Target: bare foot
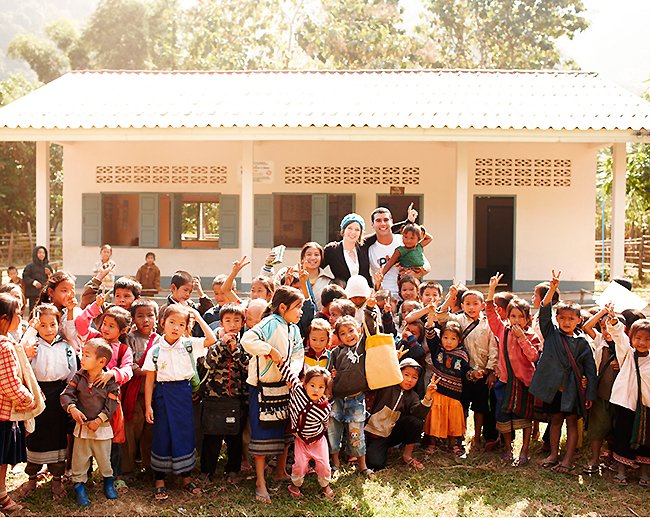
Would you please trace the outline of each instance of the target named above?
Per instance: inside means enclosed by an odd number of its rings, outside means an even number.
[[[21,490],[21,497],[25,497],[35,492],[35,491],[37,487],[37,480],[35,479],[29,479]]]

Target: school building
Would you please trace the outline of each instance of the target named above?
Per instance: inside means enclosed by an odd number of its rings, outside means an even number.
[[[84,280],[90,276],[101,243],[112,244],[119,274],[134,274],[148,250],[155,251],[164,278],[180,267],[205,278],[229,271],[233,260],[245,255],[253,258],[253,268],[242,271],[244,285],[258,272],[270,247],[280,244],[288,246],[287,262],[297,259],[298,249],[305,241],[336,241],[340,219],[351,210],[362,214],[370,228],[369,215],[376,206],[388,206],[398,221],[413,201],[434,241],[425,251],[433,269],[428,277],[449,283],[453,278],[481,284],[499,269],[514,291],[524,291],[549,277],[551,267],[562,271],[563,290],[593,289],[596,168],[598,150],[611,145],[614,157],[612,273],[623,273],[626,143],[650,142],[650,103],[592,73],[563,71],[402,70],[398,71],[266,71],[217,72],[84,71],[68,73],[0,110],[0,140],[37,141],[37,242],[49,243],[49,143],[62,144],[64,153],[63,266]]]

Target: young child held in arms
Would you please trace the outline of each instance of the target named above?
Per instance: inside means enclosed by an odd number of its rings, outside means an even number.
[[[242,458],[242,437],[248,409],[246,404],[248,396],[246,381],[248,371],[249,357],[240,344],[240,334],[244,325],[244,310],[241,305],[233,303],[225,303],[218,314],[221,325],[217,330],[218,341],[208,348],[204,360],[207,375],[202,402],[202,414],[201,423],[203,434],[201,457],[201,472],[204,479],[214,475],[222,444],[226,443],[228,459],[224,469],[228,482],[235,482],[241,470]],[[239,414],[231,426],[224,425],[224,405]]]
[[[581,322],[580,305],[570,302],[559,302],[556,308],[557,325],[553,322],[551,304],[554,293],[559,285],[559,273],[553,271],[549,289],[542,302],[539,313],[539,322],[544,341],[544,348],[531,382],[530,393],[544,402],[544,410],[552,415],[550,426],[550,455],[543,461],[542,466],[561,473],[570,473],[573,468],[572,462],[578,442],[578,417],[584,417],[596,398],[597,381],[595,364],[591,348],[583,334],[575,332]],[[566,420],[567,426],[567,439],[565,456],[560,464],[559,460],[559,447],[562,424]],[[587,378],[586,393],[583,393],[582,376]]]
[[[122,387],[122,405],[124,416],[124,427],[126,440],[122,453],[122,469],[125,474],[134,474],[136,469],[136,452],[139,451],[143,470],[150,470],[152,428],[145,418],[144,383],[147,374],[142,368],[148,351],[159,343],[160,337],[155,331],[158,319],[158,305],[154,300],[137,299],[130,308],[135,329],[126,335],[126,342],[133,355],[133,378]]]
[[[200,493],[200,488],[191,481],[191,472],[196,463],[194,422],[192,402],[192,389],[190,381],[196,374],[196,359],[205,354],[205,349],[217,341],[214,333],[201,317],[197,310],[181,304],[169,304],[162,318],[163,334],[159,344],[151,348],[147,354],[142,369],[146,371],[145,390],[145,416],[148,423],[153,424],[152,437],[151,467],[154,473],[155,483],[155,500],[164,500],[168,498],[165,482],[166,474],[173,473],[181,476],[184,490],[193,495]],[[191,314],[205,334],[205,338],[185,337]]]
[[[59,334],[60,311],[52,304],[42,304],[35,307],[30,325],[21,342],[46,400],[53,403],[46,405],[45,410],[35,418],[35,431],[26,437],[27,453],[27,463],[25,471],[29,478],[24,494],[28,494],[36,490],[38,473],[45,463],[53,477],[51,490],[55,501],[63,498],[66,493],[61,481],[65,471],[68,435],[72,428],[69,417],[60,405],[54,404],[78,368],[76,355],[73,349]]]
[[[532,417],[534,400],[528,391],[539,355],[539,340],[531,328],[530,305],[520,298],[512,298],[505,309],[504,320],[497,310],[495,291],[503,275],[498,273],[490,279],[486,307],[486,313],[490,327],[499,344],[498,380],[495,385],[497,430],[503,435],[506,448],[501,460],[509,464],[513,464],[512,443],[514,432],[520,428],[523,432],[523,442],[516,465],[521,466],[527,465],[529,461],[528,455],[532,429]]]
[[[423,247],[427,246],[432,240],[432,236],[425,231],[424,227],[414,223],[409,223],[403,226],[401,231],[403,246],[398,246],[389,260],[382,269],[383,276],[396,264],[403,268],[415,269],[423,267],[425,262]]]
[[[646,319],[637,320],[630,328],[629,338],[625,335],[624,328],[610,308],[607,328],[616,345],[616,356],[620,366],[619,374],[613,384],[610,401],[615,407],[616,419],[614,451],[614,459],[619,463],[615,480],[620,485],[626,485],[626,468],[640,466],[639,485],[643,487],[650,487],[650,476],[647,471],[650,460],[650,337],[650,321]]]
[[[113,433],[110,423],[111,418],[118,404],[119,387],[116,381],[110,378],[103,384],[104,374],[103,369],[107,366],[113,355],[111,346],[102,338],[94,338],[85,343],[81,361],[81,370],[77,371],[60,397],[60,404],[72,417],[76,423],[74,431],[75,438],[72,461],[72,479],[78,505],[86,508],[90,503],[85,486],[92,457],[96,460],[104,482],[103,486],[105,495],[108,499],[117,499],[119,494],[115,491],[113,472],[111,465],[111,448]]]

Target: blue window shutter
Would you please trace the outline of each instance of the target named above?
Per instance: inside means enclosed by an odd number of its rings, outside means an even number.
[[[139,218],[140,222],[139,237],[139,247],[157,248],[159,245],[159,195],[151,193],[141,193],[139,200],[139,207],[140,213]]]
[[[311,239],[323,245],[325,245],[328,241],[328,196],[325,194],[314,194],[312,197],[312,210],[311,233]]]
[[[239,248],[239,226],[240,222],[239,211],[239,195],[221,195],[219,203],[219,232],[220,248]]]
[[[90,193],[86,194],[82,194],[82,246],[101,246],[101,233],[102,211],[101,194],[97,193]]]
[[[254,248],[269,248],[273,247],[273,195],[267,194],[263,195],[254,195]]]

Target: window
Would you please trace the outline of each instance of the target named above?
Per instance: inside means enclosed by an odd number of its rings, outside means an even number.
[[[279,194],[281,195],[274,195],[274,243],[283,244],[289,248],[301,248],[306,242],[311,241],[312,199],[312,195]]]
[[[153,248],[237,248],[239,231],[239,195],[201,194],[184,194],[142,193],[136,194],[94,193],[82,195],[82,243],[87,246],[102,243],[108,243],[114,246]]]
[[[352,195],[328,195],[328,231],[327,229],[328,242],[341,240],[340,229],[340,222],[346,214],[353,212],[354,208],[354,200]]]
[[[407,219],[408,209],[409,205],[413,202],[413,208],[419,212],[418,222],[423,223],[423,196],[416,194],[407,194],[405,195],[377,195],[377,207],[385,207],[390,210],[394,222],[399,222]]]
[[[105,194],[102,198],[102,242],[108,243],[114,246],[139,246],[139,194]]]
[[[217,196],[208,196],[202,195],[184,194],[181,198],[181,242],[183,248],[192,247],[217,247],[219,240],[219,200]]]

